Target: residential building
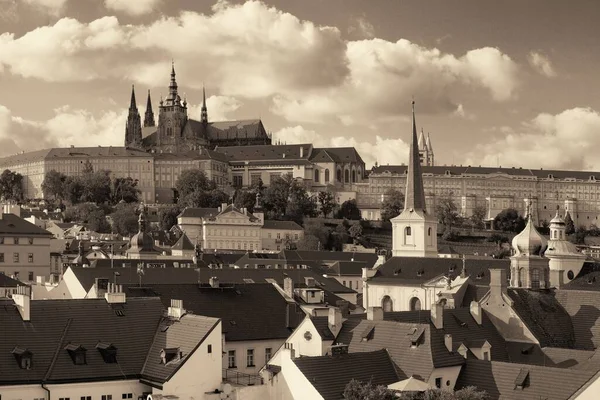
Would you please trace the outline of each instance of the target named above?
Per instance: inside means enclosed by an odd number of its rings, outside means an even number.
[[[0,215],[0,273],[8,275],[24,282],[34,282],[38,276],[45,277],[49,277],[51,273],[50,252],[50,242],[52,237],[51,233],[13,214],[6,214],[4,213]]]
[[[261,248],[264,250],[274,250],[279,251],[295,247],[298,242],[304,238],[304,229],[294,221],[287,221],[265,220],[263,223],[261,230]]]
[[[0,298],[10,298],[13,294],[17,293],[18,288],[26,285],[19,281],[8,276],[4,274],[0,274]]]

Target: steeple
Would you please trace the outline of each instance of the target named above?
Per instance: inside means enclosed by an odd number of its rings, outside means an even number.
[[[125,147],[137,147],[141,146],[142,138],[141,118],[138,110],[136,102],[134,86],[132,84],[132,90],[129,110],[126,124],[125,141]]]
[[[203,100],[201,110],[201,121],[203,124],[207,124],[208,123],[208,119],[206,103],[206,100],[205,89],[203,85]]]
[[[172,68],[170,77],[169,92],[165,100],[165,106],[180,106],[181,100],[180,96],[178,94],[178,86],[176,80],[176,74],[174,68],[174,62],[172,62]]]
[[[418,140],[418,149],[421,150],[421,151],[426,149],[425,146],[425,142],[423,129],[422,127]],[[414,109],[414,105],[413,103],[413,107]]]
[[[405,205],[404,210],[413,211],[421,211],[426,213],[426,207],[420,160],[419,145],[418,145],[416,121],[414,107],[415,103],[413,100],[412,105],[412,135],[410,148],[408,168],[407,172],[405,198]]]
[[[432,146],[431,144],[430,133],[428,132],[425,145],[429,152],[433,152]]]
[[[147,104],[146,107],[144,123],[144,127],[154,127],[155,125],[154,115],[153,113],[151,99],[150,90],[148,90]]]

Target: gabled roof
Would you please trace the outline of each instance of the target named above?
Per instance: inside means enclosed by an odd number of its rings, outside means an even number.
[[[367,263],[363,261],[337,261],[329,268],[328,273],[332,273],[339,276],[357,276],[362,277],[362,268],[368,268]]]
[[[10,288],[14,288],[18,286],[24,286],[26,285],[18,280],[12,278],[5,274],[1,273],[0,274],[0,287]]]
[[[162,318],[157,329],[151,346],[141,372],[142,378],[162,384],[170,379],[174,374],[193,354],[209,335],[218,325],[220,319],[196,315],[185,314],[178,321],[167,317]],[[174,360],[165,364],[161,361],[161,352],[167,349],[173,349],[178,353]]]
[[[365,261],[370,269],[377,261],[379,257],[374,253],[350,252],[330,251],[314,251],[292,250],[285,250],[280,253],[281,257],[289,262],[292,261],[313,261],[324,262],[347,261]]]
[[[87,159],[100,157],[107,158],[113,157],[118,158],[124,158],[139,157],[151,159],[152,155],[142,150],[117,146],[99,146],[95,147],[75,147],[53,148],[48,152],[45,158],[47,160],[52,160],[56,158],[83,158]]]
[[[353,379],[366,383],[370,382],[374,385],[382,385],[386,386],[399,380],[388,352],[384,349],[378,351],[340,355],[336,356],[304,357],[292,359],[301,372],[325,400],[340,400],[347,384]]]
[[[310,318],[317,331],[323,340],[334,340],[335,338],[329,327],[329,321],[328,317],[306,317]]]
[[[462,260],[453,258],[440,258],[392,257],[379,267],[375,276],[369,282],[387,284],[406,284],[419,285],[443,274],[449,274],[452,276],[460,275],[462,268]],[[489,287],[490,277],[489,268],[497,268],[509,270],[510,260],[500,259],[487,259],[466,259],[465,262],[467,273],[471,278],[472,282],[477,286],[485,286]]]
[[[476,386],[478,390],[485,391],[489,396],[491,400],[509,399],[520,400],[561,400],[568,399],[591,379],[597,371],[587,371],[519,364],[493,361],[485,361],[469,359],[463,367],[456,384],[456,390],[469,386]],[[520,379],[524,385],[522,389],[517,388]]]
[[[200,287],[196,284],[159,284],[151,285],[152,290],[158,294],[166,308],[170,303],[171,299],[183,300],[183,308],[195,314],[222,319],[222,331],[225,335],[227,341],[239,341],[277,339],[286,339],[304,315],[302,311],[297,312],[294,303],[289,308],[288,303],[272,284],[263,283],[261,284],[233,285],[222,284],[218,289],[207,286]]]
[[[508,295],[513,301],[513,308],[521,318],[525,324],[539,341],[541,347],[550,347],[573,348],[575,345],[575,336],[572,322],[569,315],[556,298],[553,291],[537,291],[525,289],[508,289]]]
[[[354,147],[335,147],[331,148],[317,148],[313,149],[313,155],[310,159],[314,162],[325,161],[323,162],[332,161],[338,163],[359,163],[364,164],[364,162]]]
[[[163,306],[158,298],[128,299],[125,304],[109,304],[103,299],[61,300],[31,300],[31,322],[23,322],[18,310],[12,301],[0,301],[0,326],[2,326],[2,340],[0,340],[0,385],[41,383],[43,379],[49,383],[64,383],[91,380],[115,380],[136,378],[140,373],[163,311]],[[29,350],[32,354],[32,367],[28,370],[20,369],[11,353],[16,346]],[[99,341],[113,344],[117,349],[116,356],[118,363],[106,363],[96,347]],[[73,361],[65,348],[70,344],[75,344],[86,349],[86,365],[74,365]]]
[[[180,237],[180,239],[170,248],[173,250],[195,250],[195,247],[185,233]]]
[[[49,237],[53,236],[50,232],[35,225],[13,214],[2,213],[0,221],[0,234],[7,235],[15,235]]]
[[[188,218],[200,218],[213,217],[220,213],[217,208],[193,208],[187,207],[179,214],[179,218],[183,217]]]
[[[269,220],[265,220],[263,224],[263,229],[289,230],[303,231],[303,228],[294,221],[283,221]]]

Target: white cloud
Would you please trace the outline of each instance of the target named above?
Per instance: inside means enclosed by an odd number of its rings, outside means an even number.
[[[497,165],[498,160],[502,166],[512,166],[528,168],[591,170],[600,171],[600,160],[597,156],[597,150],[600,146],[600,138],[597,134],[600,130],[600,113],[589,108],[572,108],[555,115],[544,113],[538,115],[530,121],[525,123],[517,130],[507,127],[500,127],[496,131],[505,133],[505,136],[479,146],[467,155],[466,165]]]
[[[549,78],[553,78],[557,76],[557,75],[553,67],[551,62],[548,57],[538,52],[533,51],[528,54],[528,60],[531,67],[535,69],[538,73],[545,76]]]
[[[381,165],[389,164],[396,165],[408,162],[408,144],[400,139],[391,139],[383,138],[378,135],[375,136],[374,142],[358,141],[356,139],[339,136],[329,138],[321,136],[313,130],[306,129],[300,125],[284,128],[274,133],[273,138],[274,142],[280,141],[289,144],[311,143],[316,147],[355,147],[369,169],[376,162]]]
[[[48,13],[52,15],[59,15],[65,7],[67,0],[23,0],[23,2],[37,9]]]
[[[461,56],[443,53],[437,49],[424,48],[404,39],[393,42],[381,39],[344,41],[338,28],[317,26],[257,1],[248,1],[238,6],[220,0],[207,15],[187,11],[173,17],[163,16],[149,24],[121,25],[116,17],[106,17],[87,23],[64,17],[53,25],[35,29],[19,37],[10,33],[0,34],[0,65],[6,65],[12,74],[54,82],[105,80],[128,80],[154,87],[167,85],[171,56],[175,59],[180,87],[200,88],[205,80],[215,86],[216,93],[237,98],[262,98],[273,99],[271,110],[289,121],[299,122],[340,121],[347,125],[359,124],[370,126],[407,114],[410,98],[415,95],[420,112],[452,114],[459,107],[461,90],[484,89],[495,101],[506,101],[514,96],[518,87],[517,66],[510,57],[495,48],[474,49]]]
[[[360,16],[351,19],[350,24],[348,28],[348,33],[357,36],[361,38],[365,38],[369,39],[375,37],[375,30],[373,25],[367,20],[365,16]]]
[[[66,147],[72,145],[76,146],[105,145],[121,146],[123,142],[126,117],[126,110],[121,112],[105,111],[96,115],[86,110],[76,109],[66,106],[55,109],[53,118],[43,121],[33,121],[14,116],[8,108],[0,105],[0,155],[7,155],[16,153],[20,151],[30,151],[57,146]]]
[[[238,99],[228,96],[211,96],[207,98],[207,112],[210,121],[223,121],[232,119],[231,114],[240,108],[242,104]],[[188,106],[188,116],[193,119],[199,120],[201,116],[201,109],[202,103],[196,105]]]
[[[146,14],[150,13],[156,9],[157,7],[164,0],[105,0],[104,3],[106,8],[116,11],[125,13],[130,15],[137,16]]]

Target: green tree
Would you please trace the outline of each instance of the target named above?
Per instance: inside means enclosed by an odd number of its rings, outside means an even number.
[[[575,227],[574,222],[569,212],[567,212],[565,218],[565,234],[568,235],[575,233]]]
[[[360,210],[357,206],[356,200],[352,199],[353,200],[348,200],[343,203],[337,213],[337,218],[345,218],[349,220],[360,220],[361,218]]]
[[[112,188],[111,192],[112,204],[116,204],[122,201],[126,203],[137,203],[139,195],[141,193],[137,186],[139,181],[130,177],[125,178],[112,178]]]
[[[167,209],[163,209],[159,211],[159,216],[160,228],[165,231],[170,230],[173,226],[177,224],[177,218],[181,211],[180,207],[174,207]]]
[[[397,216],[403,211],[405,198],[403,193],[395,189],[391,189],[385,193],[385,198],[381,206],[381,219],[384,221],[388,221]]]
[[[22,185],[23,183],[23,177],[21,174],[5,169],[0,176],[0,194],[3,200],[19,202],[23,201],[24,197]]]
[[[474,229],[483,229],[485,226],[485,218],[487,214],[487,210],[484,206],[478,205],[473,208],[473,210],[472,214],[469,219],[471,224]]]
[[[460,217],[457,206],[452,197],[452,193],[451,195],[442,196],[436,203],[435,211],[439,222],[444,225],[446,231],[455,226],[459,224],[461,218]]]
[[[317,195],[317,200],[320,206],[321,212],[326,219],[330,214],[336,207],[335,196],[333,192],[327,191],[320,191]]]
[[[518,211],[512,208],[507,209],[503,210],[494,218],[494,229],[507,232],[513,232],[517,233],[522,231],[525,227],[526,223],[523,217],[518,214]]]
[[[353,224],[348,230],[349,235],[354,239],[356,239],[362,236],[363,232],[363,229],[361,225],[359,224]]]
[[[138,216],[138,209],[136,204],[130,204],[122,203],[116,205],[115,209],[111,215],[112,223],[112,230],[125,237],[133,235],[139,231]]]
[[[58,201],[65,199],[65,183],[68,177],[64,174],[54,170],[50,170],[45,176],[41,186],[42,191],[45,199],[52,198]]]

